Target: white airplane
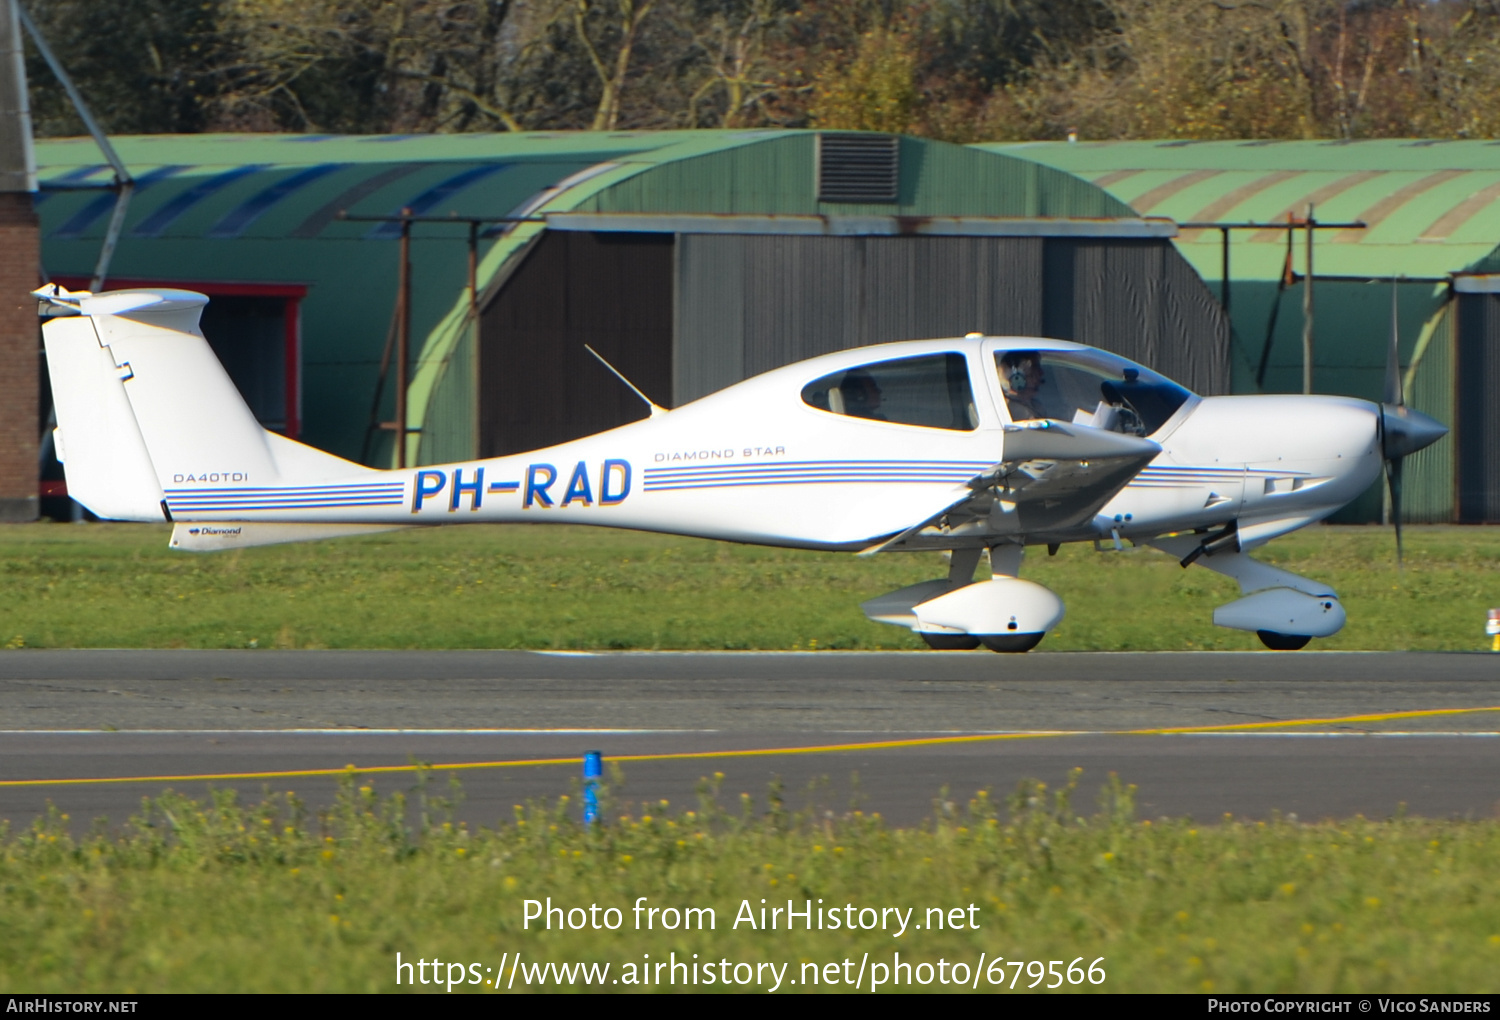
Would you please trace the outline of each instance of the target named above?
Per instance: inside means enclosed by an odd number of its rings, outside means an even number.
[[[404,470],[372,470],[267,431],[258,424],[199,331],[204,295],[171,289],[74,294],[52,285],[37,290],[57,417],[56,446],[72,497],[104,519],[172,522],[174,549],[215,550],[429,525],[506,522],[587,524],[796,548],[861,552],[950,551],[948,574],[864,602],[869,619],[910,628],[934,648],[1029,651],[1063,618],[1063,603],[1051,590],[1019,576],[1026,547],[1078,542],[1147,544],[1238,581],[1245,596],[1214,611],[1215,624],[1257,632],[1268,648],[1293,649],[1341,629],[1346,613],[1330,587],[1251,559],[1250,550],[1331,514],[1364,491],[1386,466],[1397,508],[1401,458],[1442,438],[1444,426],[1402,406],[1392,367],[1385,404],[1334,396],[1198,396],[1144,367],[1098,349],[1060,340],[980,336],[893,343],[838,352],[776,369],[670,411],[652,405],[648,419],[532,453]],[[989,577],[973,576],[987,551]]]

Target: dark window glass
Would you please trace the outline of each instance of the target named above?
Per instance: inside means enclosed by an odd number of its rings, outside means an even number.
[[[996,351],[996,367],[1012,421],[1046,418],[1083,424],[1143,436],[1156,432],[1192,394],[1170,380],[1121,357],[1100,351],[1015,350]]]
[[[879,362],[848,369],[821,378],[805,386],[801,394],[805,403],[831,413],[909,425],[967,431],[977,428],[978,422],[965,357],[954,352]]]

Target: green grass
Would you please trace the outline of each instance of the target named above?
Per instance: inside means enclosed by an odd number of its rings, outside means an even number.
[[[721,811],[706,781],[698,808],[645,807],[586,832],[576,824],[576,801],[518,811],[515,820],[480,832],[438,821],[408,828],[418,806],[379,794],[351,775],[332,810],[315,820],[284,795],[241,809],[228,794],[208,805],[169,795],[148,804],[123,834],[71,839],[60,815],[0,840],[0,986],[10,992],[395,990],[395,956],[498,967],[505,952],[528,962],[608,962],[615,977],[627,963],[676,958],[790,964],[786,976],[800,979],[802,964],[853,961],[929,963],[979,960],[1102,961],[1105,991],[1495,992],[1500,986],[1500,823],[1403,819],[1330,824],[1135,822],[1128,788],[1106,786],[1094,817],[1080,818],[1067,791],[1025,784],[1002,810],[983,794],[922,828],[892,831],[874,817],[789,814],[773,789],[767,810]],[[892,931],[756,931],[731,927],[743,900],[758,910],[761,900],[913,909],[912,922],[925,920],[927,908],[961,909],[978,928]],[[624,925],[616,932],[523,929],[524,900],[550,897],[557,907],[618,907]],[[634,930],[630,907],[643,895],[653,907],[715,907],[714,931]]]
[[[689,649],[861,649],[922,647],[910,632],[865,621],[857,603],[905,584],[944,575],[946,565],[934,554],[892,554],[869,558],[752,547],[602,529],[474,526],[210,554],[172,552],[164,526],[39,524],[0,528],[0,645],[15,647],[191,647]],[[1408,528],[1406,569],[1396,571],[1389,529],[1317,527],[1286,537],[1256,554],[1265,560],[1334,585],[1347,606],[1349,625],[1314,648],[1476,650],[1488,647],[1483,630],[1486,609],[1500,604],[1500,528]],[[1066,546],[1055,559],[1034,550],[1022,574],[1059,592],[1069,612],[1043,649],[1258,649],[1254,635],[1212,627],[1212,607],[1237,597],[1234,583],[1200,568],[1182,570],[1171,558],[1148,549],[1100,554],[1085,546]]]

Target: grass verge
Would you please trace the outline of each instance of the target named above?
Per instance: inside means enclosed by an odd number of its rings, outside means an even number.
[[[1331,824],[1135,821],[1130,790],[1111,780],[1088,819],[1073,806],[1074,791],[1026,783],[1002,806],[982,792],[961,808],[939,798],[935,822],[909,830],[886,829],[878,816],[789,813],[774,788],[764,809],[722,810],[713,780],[705,780],[696,809],[605,807],[606,823],[587,830],[576,823],[576,800],[517,810],[514,820],[477,832],[442,821],[443,798],[384,796],[351,773],[332,809],[314,819],[289,795],[242,808],[227,793],[206,804],[170,795],[148,802],[124,832],[73,839],[56,814],[17,834],[0,833],[0,986],[10,991],[396,991],[396,958],[460,964],[455,991],[492,991],[484,981],[520,953],[523,964],[606,964],[609,990],[631,990],[631,967],[670,960],[739,964],[784,966],[782,990],[806,991],[813,971],[820,990],[846,990],[858,963],[922,965],[977,977],[979,960],[1080,962],[1075,990],[1269,992],[1494,992],[1500,985],[1500,825],[1490,821],[1362,820]],[[791,902],[889,922],[887,929],[755,930],[733,921],[747,906],[758,918],[763,899],[767,909]],[[526,899],[561,907],[620,911],[618,931],[525,928]],[[647,908],[714,908],[714,930],[636,929],[632,909],[641,896]],[[516,991],[586,987],[577,975],[563,982],[522,969]],[[927,925],[896,937],[888,907],[911,911],[910,924],[931,923],[937,911],[958,927]],[[956,990],[917,969],[902,989]],[[1001,981],[1027,987],[1036,971],[1000,965]],[[1104,981],[1092,986],[1081,975],[1098,958]],[[766,990],[772,977],[764,977],[734,989]],[[663,979],[649,990],[683,990]]]
[[[0,647],[741,649],[867,649],[923,647],[912,633],[864,620],[859,601],[947,571],[936,554],[893,554],[870,558],[743,546],[647,534],[567,527],[473,526],[203,555],[169,551],[166,526],[40,524],[0,527]],[[1486,609],[1500,604],[1500,528],[1409,527],[1406,570],[1397,572],[1390,529],[1314,527],[1279,540],[1256,555],[1279,566],[1330,583],[1342,596],[1350,621],[1342,633],[1313,645],[1325,649],[1481,650],[1489,646],[1483,631]],[[1101,554],[1085,546],[1067,546],[1055,558],[1033,550],[1023,573],[1063,595],[1069,614],[1042,646],[1044,650],[1260,649],[1254,635],[1212,627],[1211,608],[1238,596],[1233,582],[1202,569],[1182,570],[1172,558],[1147,549]]]

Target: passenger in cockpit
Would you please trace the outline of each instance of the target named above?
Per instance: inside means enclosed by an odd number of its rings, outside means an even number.
[[[888,419],[879,409],[882,402],[882,391],[871,374],[863,369],[853,369],[846,374],[839,388],[841,392],[844,408],[842,412],[851,416],[883,421]]]

